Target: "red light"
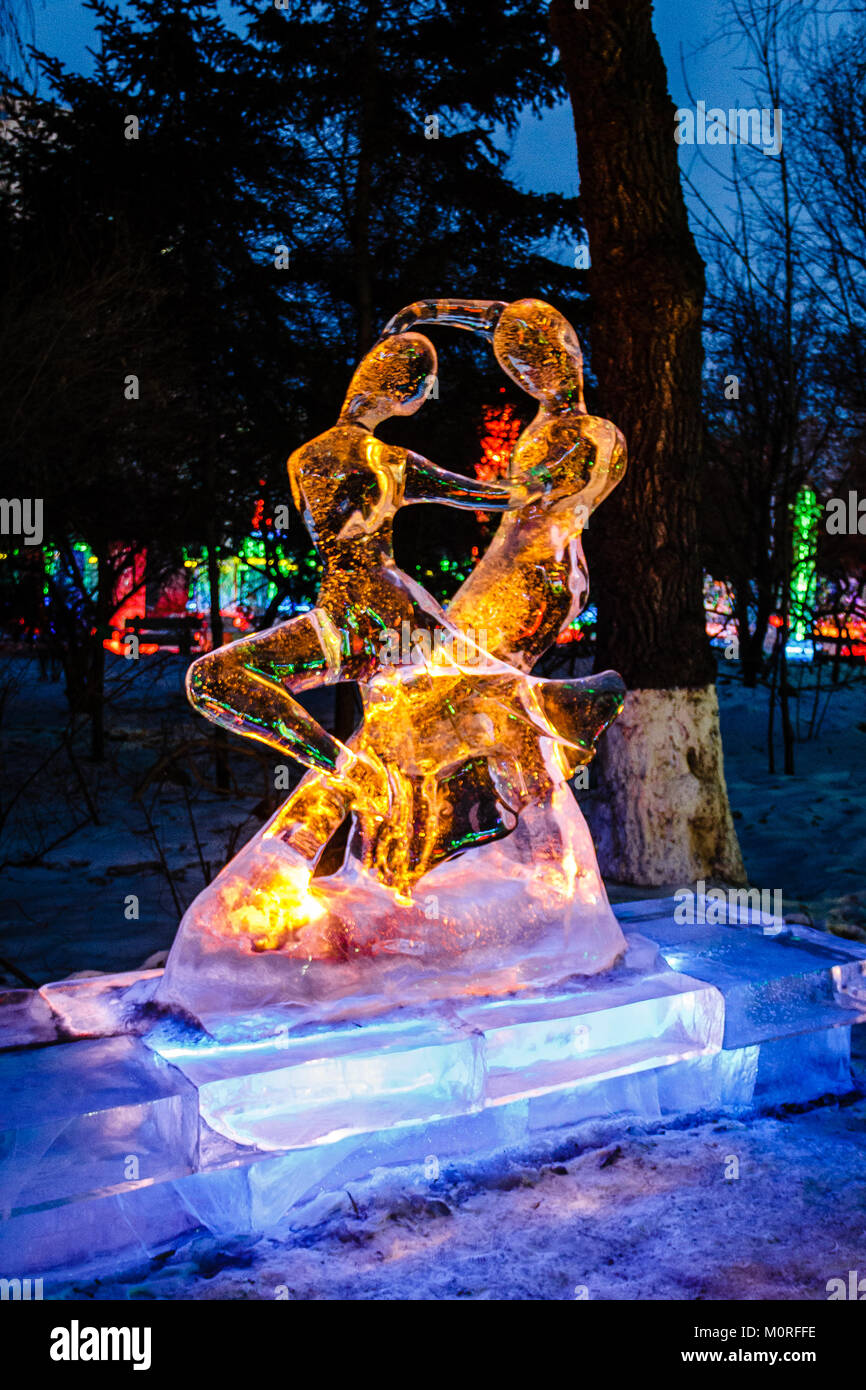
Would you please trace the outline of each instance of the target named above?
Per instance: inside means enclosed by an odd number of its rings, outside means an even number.
[[[523,424],[510,402],[498,407],[486,406],[482,408],[483,422],[480,439],[482,456],[475,466],[476,476],[485,481],[494,481],[506,475],[513,450]]]

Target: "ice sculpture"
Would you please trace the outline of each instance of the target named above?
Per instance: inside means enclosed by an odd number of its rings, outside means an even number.
[[[190,700],[209,719],[300,760],[310,771],[277,814],[189,907],[171,952],[159,996],[198,1015],[266,1004],[369,999],[372,1006],[407,998],[502,991],[575,973],[592,974],[608,969],[624,951],[624,938],[608,905],[587,828],[567,782],[594,755],[596,741],[621,708],[625,688],[616,673],[559,682],[531,676],[533,664],[586,603],[588,586],[580,536],[590,514],[625,473],[626,448],[617,427],[585,412],[580,345],[570,323],[551,306],[531,299],[512,302],[424,300],[398,313],[355,371],[337,425],[291,454],[288,467],[293,494],[323,563],[323,582],[313,611],[197,659],[186,678]],[[505,373],[538,401],[538,413],[517,441],[506,485],[472,481],[375,437],[378,424],[422,407],[437,369],[434,346],[414,328],[427,321],[453,325],[484,334]],[[446,610],[394,563],[391,526],[398,507],[422,501],[505,513],[494,541]],[[351,678],[360,684],[364,722],[346,745],[322,728],[294,697],[305,690]],[[351,827],[342,867],[329,875],[315,875],[324,850],[348,816]]]

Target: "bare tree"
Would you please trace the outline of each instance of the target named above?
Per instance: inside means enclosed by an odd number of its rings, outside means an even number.
[[[787,653],[791,632],[795,502],[805,483],[818,487],[832,475],[851,421],[844,374],[831,367],[835,338],[851,336],[853,319],[847,318],[848,333],[833,326],[836,303],[853,312],[860,288],[847,243],[861,218],[851,199],[847,229],[830,225],[834,183],[843,183],[839,162],[817,152],[824,126],[846,147],[851,121],[846,102],[857,104],[853,79],[858,63],[847,63],[848,84],[825,72],[825,87],[838,104],[834,112],[814,103],[811,66],[797,60],[820,50],[829,21],[827,13],[781,0],[728,0],[727,12],[714,43],[725,46],[749,84],[749,109],[772,116],[773,146],[743,140],[738,123],[724,130],[730,147],[730,166],[720,166],[716,149],[712,166],[723,195],[711,201],[687,174],[698,211],[698,240],[710,265],[707,327],[714,372],[708,376],[706,397],[711,465],[706,507],[708,564],[715,576],[727,578],[734,588],[740,653],[746,683],[754,685],[764,666],[763,651],[771,614],[779,618],[768,668],[771,692],[768,732],[769,770],[775,770],[775,714],[779,710],[786,773],[794,773],[794,738]],[[812,111],[814,134],[806,134],[802,111]],[[820,171],[821,164],[834,170],[832,179]],[[697,148],[696,157],[709,160],[705,150]],[[735,386],[721,398],[726,382]]]
[[[862,417],[866,411],[866,170],[866,106],[863,95],[866,84],[866,7],[844,4],[835,24],[829,24],[818,13],[797,31],[796,53],[801,77],[793,106],[798,138],[792,149],[793,179],[801,205],[807,210],[809,221],[809,256],[804,268],[819,298],[821,318],[834,339],[837,350],[832,369],[833,378],[848,388],[850,408]]]
[[[0,0],[0,71],[7,72],[17,71],[19,76],[32,75],[32,69],[28,52],[28,45],[34,41],[34,13],[32,0]]]

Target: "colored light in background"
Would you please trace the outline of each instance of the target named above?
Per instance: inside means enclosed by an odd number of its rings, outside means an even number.
[[[812,637],[812,617],[815,599],[818,521],[822,510],[812,487],[802,486],[793,505],[793,562],[791,588],[791,620],[792,636],[795,643],[802,644]]]

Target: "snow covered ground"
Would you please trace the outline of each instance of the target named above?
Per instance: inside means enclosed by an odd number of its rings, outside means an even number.
[[[866,929],[866,671],[861,668],[846,668],[850,683],[830,694],[819,737],[795,745],[795,776],[767,772],[766,738],[768,694],[765,689],[746,691],[738,680],[721,677],[719,691],[727,786],[750,881],[755,887],[783,890],[786,912],[801,911],[819,925]],[[814,702],[814,681],[793,703],[800,706],[801,728],[807,729]],[[778,713],[776,767],[782,766]]]
[[[187,663],[177,656],[161,655],[133,668],[122,658],[109,657],[106,761],[101,767],[88,760],[88,730],[82,725],[73,742],[73,763],[60,741],[69,716],[62,685],[38,680],[36,662],[16,661],[18,681],[7,702],[3,724],[5,767],[2,807],[52,750],[58,750],[13,808],[0,839],[0,956],[39,984],[85,970],[110,971],[134,968],[171,945],[182,910],[271,813],[276,755],[233,739],[229,764],[236,789],[224,795],[215,790],[211,727],[190,709],[182,686]],[[327,721],[333,697],[313,695],[307,705]],[[98,823],[90,817],[79,779],[85,778]]]
[[[826,1300],[828,1281],[866,1268],[866,1100],[742,1120],[720,1117],[687,1127],[611,1124],[590,1143],[560,1131],[531,1152],[476,1165],[447,1168],[430,1184],[418,1170],[388,1175],[329,1196],[330,1212],[314,1227],[292,1231],[290,1223],[264,1237],[222,1241],[201,1237],[156,1260],[134,1263],[105,1277],[46,1286],[46,1296],[65,1299],[432,1300]]]

